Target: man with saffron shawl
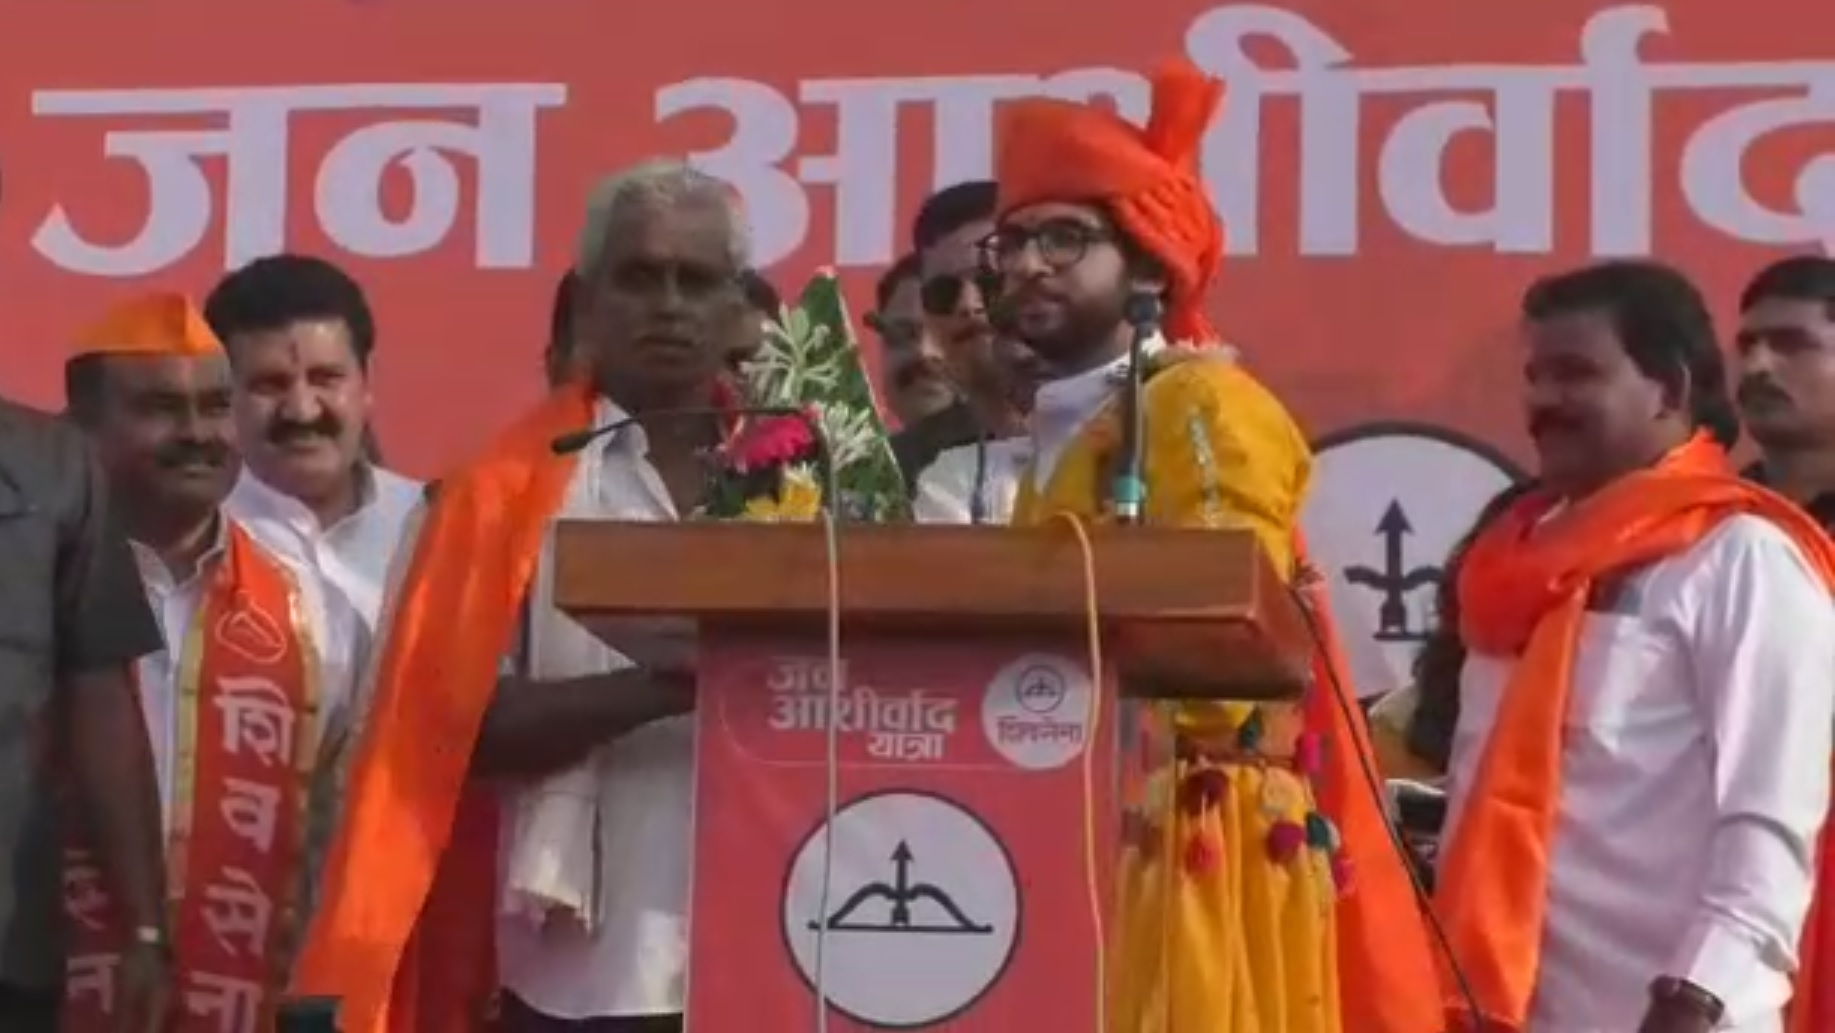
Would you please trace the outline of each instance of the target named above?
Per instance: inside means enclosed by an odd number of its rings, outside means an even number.
[[[1164,303],[1163,339],[1152,342],[1145,390],[1147,523],[1253,530],[1277,565],[1299,577],[1298,518],[1311,465],[1306,439],[1277,400],[1234,361],[1200,311],[1223,255],[1222,231],[1195,164],[1200,140],[1221,98],[1221,86],[1182,63],[1156,74],[1151,119],[1144,131],[1096,108],[1043,99],[1015,104],[997,142],[1000,218],[986,249],[1002,277],[1015,331],[1060,377],[1041,386],[1031,423],[1034,459],[1019,488],[1013,523],[1040,524],[1060,512],[1095,518],[1106,510],[1107,471],[1119,438],[1115,398],[1133,332],[1123,313],[1130,294],[1152,290]],[[1376,793],[1360,773],[1368,742],[1349,687],[1324,676],[1302,705],[1198,703],[1173,707],[1167,737],[1178,741],[1178,759],[1153,780],[1165,787],[1128,815],[1114,955],[1112,1027],[1127,1033],[1438,1033],[1443,1021],[1431,955],[1404,862],[1391,844]]]
[[[592,195],[576,261],[576,348],[589,380],[564,385],[471,463],[442,481],[421,519],[409,563],[391,594],[389,623],[349,777],[345,814],[327,860],[322,900],[294,981],[296,993],[339,998],[344,1033],[475,1033],[497,1003],[504,1033],[575,1029],[636,1033],[680,1030],[685,956],[692,747],[690,656],[643,641],[647,668],[635,668],[553,607],[548,530],[557,516],[670,521],[701,503],[706,455],[726,431],[716,410],[733,345],[757,319],[740,286],[747,252],[743,221],[724,184],[676,162],[655,162],[607,180]],[[569,454],[555,455],[556,438],[630,417],[636,421]],[[503,801],[503,875],[499,869],[499,796]]]
[[[1807,1016],[1811,996],[1835,993],[1835,981],[1798,950],[1817,882],[1818,844],[1829,802],[1829,763],[1835,728],[1835,547],[1811,518],[1782,497],[1737,476],[1726,455],[1738,432],[1711,317],[1698,291],[1679,273],[1651,262],[1595,265],[1534,284],[1524,298],[1528,424],[1539,458],[1539,484],[1484,528],[1465,555],[1457,582],[1461,638],[1466,649],[1450,772],[1451,805],[1436,897],[1463,978],[1447,982],[1454,1028],[1499,1033],[1706,1033],[1778,1033],[1788,1003]]]
[[[323,594],[221,511],[239,469],[230,408],[232,382],[227,355],[197,308],[181,294],[160,293],[123,302],[80,336],[65,369],[67,415],[89,435],[110,484],[166,647],[136,664],[135,683],[150,739],[173,886],[172,958],[176,974],[174,1033],[218,1030],[227,1019],[250,1027],[272,1024],[307,882],[305,809],[319,767],[321,735],[346,707],[366,640],[360,615],[340,596]],[[65,900],[73,932],[63,1030],[67,1033],[118,1030],[121,1017],[110,974],[126,952],[144,948],[96,883],[85,836],[78,835],[65,866]]]

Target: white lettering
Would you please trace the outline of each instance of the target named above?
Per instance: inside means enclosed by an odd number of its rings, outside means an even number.
[[[691,152],[686,158],[700,169],[729,183],[740,196],[752,229],[755,265],[766,266],[792,253],[806,238],[810,219],[809,202],[800,184],[779,166],[790,158],[799,138],[798,114],[794,104],[770,86],[744,79],[701,78],[667,86],[657,91],[654,116],[663,123],[689,112],[712,110],[730,117],[733,129],[725,143],[716,148]]]
[[[217,1033],[255,1033],[262,1006],[263,988],[255,982],[202,972],[191,972],[184,997],[186,1011],[193,1016],[216,1020]]]
[[[265,854],[272,850],[277,828],[282,794],[278,787],[242,779],[226,778],[225,783],[225,794],[220,803],[220,814],[233,832]]]
[[[868,738],[867,753],[876,759],[906,762],[917,762],[943,759],[946,739],[940,734],[877,733]]]
[[[265,767],[291,767],[294,749],[293,734],[295,715],[282,688],[271,680],[256,676],[226,677],[219,679],[213,702],[222,713],[224,724],[222,748],[232,756],[242,755],[245,750]]]
[[[1682,191],[1692,207],[1709,224],[1731,236],[1771,245],[1815,244],[1835,252],[1835,154],[1822,154],[1812,159],[1796,174],[1791,197],[1798,211],[1784,213],[1767,207],[1748,194],[1742,174],[1748,152],[1759,137],[1786,127],[1817,123],[1835,124],[1835,65],[1830,66],[1826,76],[1808,85],[1807,95],[1746,103],[1707,122],[1698,129],[1683,148],[1681,166]]]
[[[204,890],[202,911],[206,924],[219,945],[233,956],[262,956],[266,954],[273,905],[251,874],[241,868],[227,867],[221,871],[221,880],[207,884]]]
[[[809,658],[781,657],[774,659],[766,686],[773,692],[807,693],[812,692],[825,693],[829,690],[831,672],[829,662],[825,659]],[[840,666],[840,674],[845,685],[847,666],[844,660]]]
[[[116,973],[119,965],[119,956],[114,954],[90,954],[69,957],[66,963],[66,999],[75,1002],[88,997],[94,999],[95,1007],[103,1014],[112,1014],[114,1009]]]
[[[833,723],[838,731],[845,733],[936,733],[947,736],[955,732],[958,700],[933,697],[921,690],[893,695],[884,694],[869,686],[855,686],[841,693],[832,702]],[[774,697],[769,726],[776,731],[799,732],[826,730],[830,726],[831,700],[827,693],[782,693]]]
[[[1229,98],[1201,145],[1202,172],[1229,233],[1232,256],[1253,256],[1264,251],[1262,141],[1271,104],[1291,100],[1296,110],[1297,158],[1276,166],[1297,183],[1295,251],[1304,256],[1351,256],[1362,247],[1362,182],[1373,181],[1382,210],[1403,234],[1436,246],[1484,248],[1504,254],[1544,254],[1558,247],[1555,164],[1586,159],[1558,153],[1557,98],[1577,94],[1590,106],[1590,208],[1582,231],[1595,254],[1647,254],[1652,244],[1652,118],[1658,93],[1792,88],[1802,95],[1752,103],[1709,122],[1692,137],[1681,164],[1683,194],[1706,222],[1732,237],[1772,245],[1835,239],[1835,156],[1810,162],[1795,180],[1795,212],[1772,211],[1748,196],[1736,163],[1755,139],[1781,127],[1826,119],[1835,111],[1835,62],[1645,63],[1639,53],[1646,39],[1670,31],[1663,7],[1630,3],[1598,10],[1582,24],[1576,61],[1531,65],[1460,63],[1361,67],[1350,50],[1303,14],[1262,3],[1215,6],[1192,20],[1184,40],[1190,59],[1229,84]],[[817,252],[843,266],[881,265],[904,248],[896,199],[991,172],[994,111],[1004,101],[1039,95],[1112,102],[1124,118],[1143,123],[1149,100],[1142,76],[1121,69],[1081,68],[1046,77],[1012,74],[802,81],[791,95],[749,80],[699,79],[666,87],[656,95],[659,119],[710,109],[732,118],[733,130],[719,146],[690,155],[700,167],[733,183],[751,211],[761,265],[777,261],[809,244],[812,187],[833,188],[835,241]],[[1489,137],[1494,163],[1489,199],[1478,205],[1455,205],[1444,182],[1454,141],[1479,133]],[[933,118],[931,183],[898,182],[902,116],[925,107]],[[797,154],[805,106],[832,108],[835,144],[830,154]],[[1365,98],[1396,98],[1412,104],[1374,138],[1365,137]],[[1277,66],[1256,59],[1270,43],[1287,57]]]
[[[475,260],[483,268],[525,268],[532,262],[535,124],[539,110],[564,104],[567,89],[561,84],[418,85],[37,91],[32,98],[34,115],[58,117],[201,115],[222,117],[220,129],[113,130],[104,135],[103,154],[138,162],[148,181],[149,214],[138,235],[121,245],[99,245],[80,235],[63,206],[54,207],[32,238],[35,250],[63,269],[100,276],[127,277],[149,274],[180,261],[200,245],[213,217],[211,186],[199,161],[211,157],[225,158],[224,265],[231,268],[286,248],[290,117],[296,113],[388,109],[471,109],[477,112],[476,124],[422,120],[388,121],[353,132],[327,154],[316,179],[316,213],[328,236],[354,253],[372,257],[398,257],[427,251],[446,239],[456,220],[459,187],[446,152],[466,153],[478,166]],[[381,173],[394,161],[406,168],[413,180],[414,207],[400,222],[389,221],[380,208]]]
[[[1085,734],[1085,728],[1078,723],[1039,717],[1022,717],[1010,715],[999,718],[996,723],[996,737],[1002,745],[1039,742],[1048,743],[1082,744]]]

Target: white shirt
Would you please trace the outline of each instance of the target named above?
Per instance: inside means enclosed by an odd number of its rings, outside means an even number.
[[[983,523],[1002,526],[1010,521],[1017,491],[1031,454],[1031,441],[1025,437],[991,440],[983,446],[973,444],[945,450],[920,475],[913,503],[915,517],[921,523],[971,524],[978,511]]]
[[[376,466],[369,466],[357,510],[326,528],[302,502],[268,485],[245,466],[224,507],[265,546],[310,577],[324,584],[328,592],[340,593],[361,616],[372,636],[377,632],[386,578],[408,517],[422,501],[423,485]]]
[[[1033,410],[1028,419],[1032,449],[1033,488],[1041,492],[1046,489],[1059,461],[1073,440],[1122,387],[1129,360],[1124,356],[1102,366],[1040,385],[1036,393]],[[1148,342],[1145,352],[1150,354],[1165,346],[1159,338]]]
[[[1660,975],[1684,978],[1716,995],[1727,1007],[1724,1029],[1748,1033],[1780,1032],[1795,954],[1814,886],[1813,857],[1829,801],[1830,756],[1835,740],[1835,605],[1792,541],[1761,517],[1732,517],[1694,547],[1633,574],[1607,612],[1589,611],[1578,638],[1563,752],[1562,787],[1548,876],[1548,905],[1530,1029],[1563,1033],[1623,1033],[1636,1028],[1648,1003],[1648,984]],[[1515,660],[1473,655],[1461,675],[1462,706],[1450,764],[1447,843],[1453,842]]]
[[[597,756],[601,904],[598,930],[590,934],[554,922],[538,930],[523,915],[502,915],[499,922],[499,962],[503,985],[538,1011],[563,1020],[674,1013],[683,1011],[687,955],[687,907],[692,840],[693,718],[681,717],[650,723],[605,746]],[[569,494],[590,511],[567,513],[623,521],[672,521],[678,518],[665,484],[647,458],[647,438],[636,424],[594,443],[581,453]],[[629,661],[596,641],[582,645],[577,639],[590,634],[551,604],[551,547],[544,547],[530,614],[530,664],[543,679],[594,675],[630,666]],[[593,424],[604,425],[624,416],[614,405],[601,401]],[[544,643],[558,643],[553,653],[571,658],[561,664],[540,655]]]
[[[227,542],[226,526],[220,522],[216,540],[187,579],[176,581],[171,571],[153,550],[137,542],[130,542],[150,605],[162,632],[167,648],[139,659],[136,670],[139,695],[153,753],[165,826],[169,830],[174,800],[174,762],[179,734],[175,679],[185,641],[204,596],[209,577],[223,557]],[[339,597],[326,595],[302,579],[300,590],[319,667],[320,681],[319,732],[324,733],[334,716],[344,711],[366,658],[369,638],[361,618]]]

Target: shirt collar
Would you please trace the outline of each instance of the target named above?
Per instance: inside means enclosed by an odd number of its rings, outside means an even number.
[[[213,518],[213,526],[209,536],[209,544],[199,557],[190,575],[181,581],[173,576],[171,569],[155,549],[137,540],[129,539],[129,544],[144,582],[148,587],[169,591],[185,587],[197,581],[224,553],[228,542],[227,522],[220,511]]]
[[[1125,355],[1095,368],[1042,384],[1038,387],[1031,420],[1035,436],[1051,437],[1077,429],[1126,382],[1129,358]],[[1143,343],[1143,353],[1148,356],[1156,354],[1166,346],[1164,339],[1157,334]]]
[[[350,514],[328,527],[321,527],[317,517],[303,502],[270,485],[245,465],[232,493],[245,505],[311,533],[326,534],[364,518],[378,509],[378,504],[398,492],[410,492],[416,502],[420,497],[420,489],[415,483],[381,467],[359,462],[356,472],[358,480],[358,505]],[[246,516],[245,510],[237,510],[239,516]]]

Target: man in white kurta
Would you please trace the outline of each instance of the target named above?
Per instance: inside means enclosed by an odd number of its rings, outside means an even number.
[[[1648,985],[1655,972],[1686,971],[1727,992],[1727,1010],[1743,1033],[1779,1030],[1799,930],[1811,894],[1810,863],[1826,808],[1831,732],[1835,727],[1835,607],[1795,546],[1776,528],[1758,517],[1735,517],[1693,549],[1641,571],[1585,619],[1578,646],[1562,776],[1564,792],[1549,870],[1548,912],[1532,1029],[1574,1032],[1634,1030],[1648,1003]],[[1447,843],[1455,839],[1513,661],[1474,654],[1461,678],[1462,707],[1452,755]]]
[[[1540,457],[1539,486],[1510,504],[1475,537],[1459,567],[1458,604],[1465,659],[1449,774],[1450,808],[1435,899],[1466,981],[1450,1007],[1478,1011],[1496,1028],[1585,1033],[1782,1030],[1813,895],[1835,737],[1835,556],[1823,531],[1787,501],[1738,479],[1724,449],[1735,433],[1724,397],[1715,394],[1722,364],[1704,303],[1680,274],[1652,263],[1622,262],[1561,274],[1531,288],[1524,301],[1531,424]]]

